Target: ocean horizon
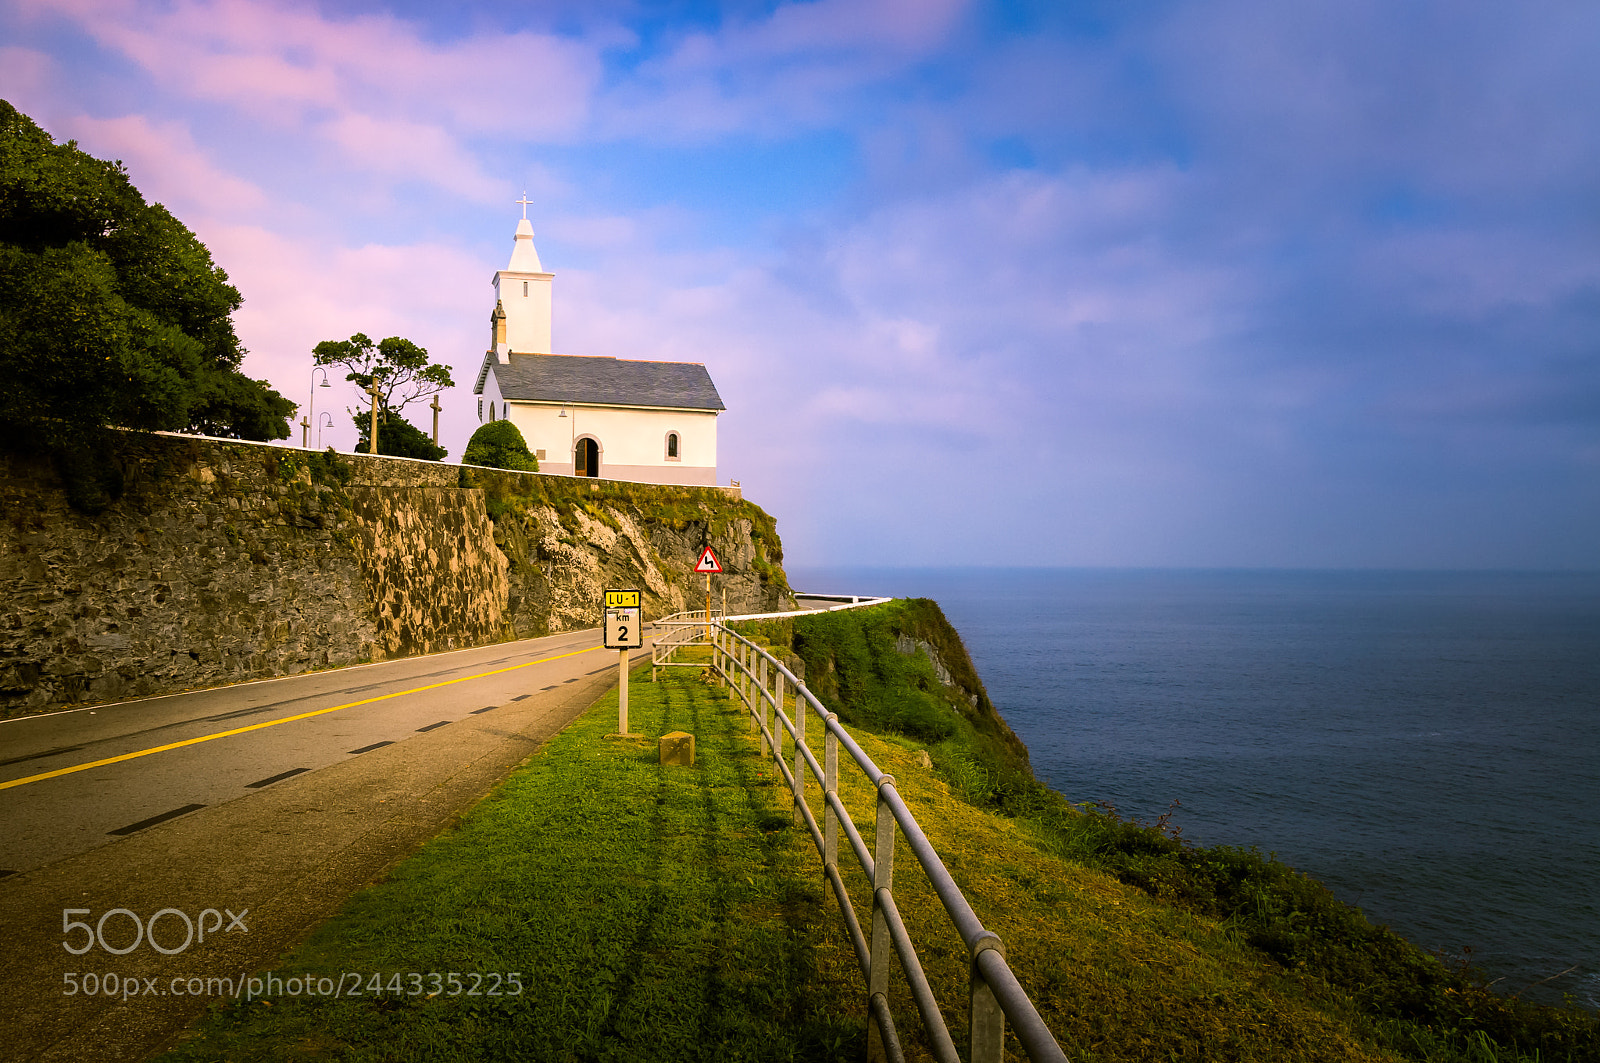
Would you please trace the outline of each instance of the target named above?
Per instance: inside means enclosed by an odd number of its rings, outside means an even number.
[[[1545,1002],[1600,1008],[1600,834],[1591,827],[1600,796],[1600,571],[1515,571],[1256,569],[921,568],[792,566],[789,582],[800,591],[933,598],[959,631],[996,706],[1029,748],[1036,776],[1076,803],[1103,802],[1147,823],[1164,814],[1195,844],[1255,847],[1324,882],[1341,899],[1451,962],[1470,960],[1498,990]]]

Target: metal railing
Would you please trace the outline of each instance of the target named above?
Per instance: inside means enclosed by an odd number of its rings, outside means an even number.
[[[652,641],[651,682],[656,681],[658,669],[665,667],[704,667],[700,662],[676,661],[672,659],[677,650],[692,644],[708,644],[711,627],[705,610],[679,612],[662,617],[653,622],[655,629],[663,634],[657,634]],[[721,619],[714,612],[711,620]]]
[[[736,693],[750,715],[752,731],[759,730],[762,757],[771,756],[792,792],[795,822],[804,824],[822,860],[824,874],[834,893],[868,990],[868,1059],[874,1063],[904,1059],[888,1001],[890,966],[897,959],[923,1023],[934,1058],[944,1063],[961,1061],[894,899],[893,876],[897,833],[904,837],[969,952],[969,1063],[1000,1063],[1008,1021],[1031,1061],[1066,1061],[1066,1057],[1006,962],[1002,940],[983,926],[899,794],[892,776],[882,772],[816,697],[777,658],[715,619],[711,624],[712,670]],[[840,747],[844,749],[877,792],[873,842],[871,852],[838,793]],[[841,832],[873,887],[869,942],[837,866]],[[674,630],[693,631],[692,635],[668,644],[667,656],[686,645],[704,641],[708,623],[702,611],[696,619],[679,615],[667,619]],[[815,716],[823,728],[823,762],[819,764],[807,740],[807,718]],[[819,827],[807,797],[808,777],[820,788],[824,820]],[[785,732],[792,741],[792,769],[783,748]],[[784,709],[786,700],[795,708],[792,718]]]

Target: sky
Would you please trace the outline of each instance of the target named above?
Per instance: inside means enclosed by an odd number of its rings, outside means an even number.
[[[1563,569],[1600,567],[1600,5],[1584,0],[1216,0],[1212,2],[884,0],[649,4],[615,0],[533,3],[214,0],[0,0],[0,97],[95,156],[122,160],[135,184],[196,232],[245,298],[235,319],[250,374],[307,403],[314,344],[356,333],[408,336],[452,368],[457,387],[444,395],[441,440],[457,458],[478,421],[471,389],[489,337],[493,271],[506,266],[524,192],[543,265],[554,274],[556,353],[704,362],[721,394],[719,475],[777,517],[789,564]],[[354,389],[340,381],[314,400],[335,418],[321,444],[352,448]]]

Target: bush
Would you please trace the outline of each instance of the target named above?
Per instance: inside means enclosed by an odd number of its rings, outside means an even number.
[[[538,471],[538,463],[529,450],[521,433],[511,421],[502,419],[485,423],[472,436],[463,455],[463,462],[467,464],[520,471]]]
[[[381,409],[379,416],[378,454],[436,461],[447,456],[447,449],[435,444],[429,436],[406,420],[394,409]],[[370,412],[354,414],[354,421],[358,430],[357,453],[366,453],[369,447],[371,418]]]

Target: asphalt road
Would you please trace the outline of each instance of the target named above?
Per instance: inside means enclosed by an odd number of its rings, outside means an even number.
[[[441,830],[615,682],[619,654],[599,647],[596,630],[0,723],[0,935],[0,1059],[141,1059],[172,1041],[209,999],[173,993],[174,979],[235,977],[268,964],[361,887]],[[84,974],[136,979],[138,994],[84,993]],[[160,934],[136,941],[135,919],[145,925],[163,909]],[[222,926],[180,948],[187,923]]]

